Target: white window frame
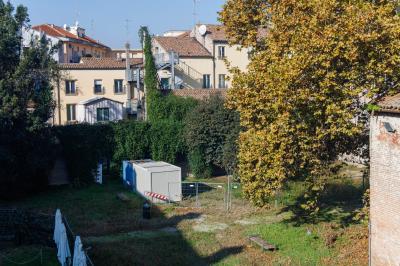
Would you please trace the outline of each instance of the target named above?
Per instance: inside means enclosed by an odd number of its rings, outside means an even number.
[[[218,77],[218,88],[227,88],[226,79],[226,74],[219,74]],[[221,79],[222,77],[223,79],[223,80]]]
[[[211,88],[211,75],[209,74],[203,74],[203,85],[202,83],[203,88],[207,89]]]
[[[93,90],[94,94],[104,94],[103,84],[102,83],[102,79],[95,79],[94,81],[94,85]],[[100,92],[96,92],[96,85],[100,85],[101,89],[101,91]],[[99,83],[101,84],[96,84]]]
[[[225,53],[226,51],[225,46],[221,46],[223,45],[219,46],[218,47],[218,58],[220,59],[224,59],[226,57],[226,53]]]
[[[114,79],[114,94],[123,94],[124,92],[124,88],[123,79]],[[116,86],[117,84],[121,84],[117,86]]]
[[[65,80],[65,94],[68,95],[76,95],[76,81],[74,80]],[[72,86],[73,88],[73,93],[72,90]],[[73,87],[72,85],[73,83]]]
[[[100,107],[102,108],[97,108],[96,111],[96,121],[99,122],[105,122],[110,121],[110,108],[108,107]],[[104,119],[105,115],[104,117],[104,111],[107,110],[107,114],[108,114],[107,118],[109,119],[106,120]],[[102,112],[100,116],[103,118],[101,120],[97,119],[99,118],[99,111],[102,110]]]
[[[69,122],[76,121],[76,104],[66,104],[66,111],[67,121]]]

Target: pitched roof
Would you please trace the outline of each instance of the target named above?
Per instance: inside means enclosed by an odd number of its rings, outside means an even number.
[[[84,105],[89,105],[94,103],[97,102],[106,100],[118,103],[123,104],[122,102],[111,99],[104,97],[95,96],[95,97],[90,98],[86,100],[80,101],[79,104]]]
[[[208,37],[215,41],[228,41],[225,30],[225,26],[221,25],[207,24],[206,26],[207,30],[206,35],[207,33],[207,37]]]
[[[397,94],[392,96],[387,96],[381,99],[377,104],[380,108],[380,110],[378,111],[389,112],[396,112],[396,113],[400,112],[400,93]]]
[[[228,89],[178,89],[174,90],[171,90],[172,93],[177,96],[184,97],[190,97],[199,100],[203,100],[213,95],[220,94],[222,98],[226,98],[227,90]]]
[[[195,38],[188,37],[184,34],[176,37],[170,37],[158,36],[153,38],[167,51],[172,50],[177,53],[178,53],[180,57],[211,57],[211,55],[206,48],[199,43]]]
[[[126,67],[126,59],[104,58],[83,57],[80,62],[81,63],[63,63],[59,64],[60,68],[63,69],[125,69]],[[129,61],[130,65],[140,65],[144,62],[142,58],[130,58]]]
[[[62,37],[88,43],[88,44],[101,46],[105,48],[109,48],[109,47],[93,39],[88,36],[78,37],[80,36],[75,35],[61,27],[57,26],[53,24],[40,24],[42,25],[37,25],[32,27],[32,29],[42,32],[43,32],[47,35],[54,37]]]

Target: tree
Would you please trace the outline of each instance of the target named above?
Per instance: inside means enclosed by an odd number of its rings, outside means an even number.
[[[8,2],[7,4],[0,0],[0,51],[0,191],[1,196],[17,195],[47,182],[47,172],[52,160],[50,146],[52,138],[47,122],[51,115],[54,106],[51,81],[58,75],[57,66],[51,56],[53,52],[45,38],[32,41],[30,48],[25,48],[22,55],[22,29],[28,22],[27,8],[19,5],[14,13],[14,7]]]
[[[208,99],[199,103],[188,115],[186,119],[185,137],[188,148],[190,168],[194,175],[198,177],[210,177],[212,173],[213,168],[217,167],[223,169],[230,174],[234,173],[236,168],[236,143],[239,130],[239,118],[237,112],[225,108],[223,98],[219,95],[213,95]]]
[[[306,179],[310,186],[303,207],[311,211],[319,210],[315,199],[323,187],[325,177],[329,174],[329,163],[342,153],[353,150],[355,141],[361,134],[365,125],[359,118],[364,110],[365,97],[376,98],[398,90],[400,74],[400,19],[396,12],[396,1],[338,0],[285,0],[281,1],[249,0],[228,0],[220,14],[220,19],[227,27],[227,33],[231,41],[253,49],[252,60],[245,74],[234,69],[233,87],[228,94],[228,107],[238,110],[244,131],[240,134],[239,163],[239,171],[245,195],[257,205],[264,205],[269,197],[286,184],[287,180],[297,178]],[[259,36],[263,32],[268,34]]]

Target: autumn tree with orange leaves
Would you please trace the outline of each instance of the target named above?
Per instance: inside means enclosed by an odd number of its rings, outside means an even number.
[[[396,12],[397,1],[334,0],[228,0],[220,13],[220,19],[227,29],[227,33],[231,43],[239,44],[252,49],[252,59],[246,72],[242,73],[237,69],[233,69],[233,85],[229,92],[227,105],[240,113],[241,124],[244,128],[239,139],[239,172],[245,195],[257,205],[262,205],[291,179],[305,179],[309,185],[303,207],[310,212],[318,211],[317,197],[324,187],[324,181],[329,174],[329,165],[339,154],[353,150],[354,145],[365,127],[364,123],[358,119],[365,110],[365,99],[377,98],[392,92],[399,91],[400,67],[400,19]]]

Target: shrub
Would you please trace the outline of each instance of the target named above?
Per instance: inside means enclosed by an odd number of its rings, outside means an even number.
[[[151,153],[150,148],[150,140],[149,133],[151,128],[150,124],[145,122],[129,121],[122,121],[113,125],[114,131],[114,136],[115,148],[113,156],[113,162],[119,163],[123,160],[134,160],[138,159],[149,158]]]
[[[194,175],[205,177],[205,173],[209,174],[209,169],[223,168],[227,173],[234,173],[236,166],[236,155],[237,145],[236,143],[240,127],[238,114],[234,111],[224,108],[224,101],[220,95],[215,95],[204,101],[199,103],[186,117],[186,122],[185,137],[189,153],[189,161]]]
[[[68,172],[72,183],[77,186],[85,185],[93,181],[93,172],[97,167],[97,163],[104,158],[108,160],[112,158],[114,144],[113,131],[111,124],[97,124],[93,125],[85,124],[79,124],[77,125],[71,125],[56,127],[55,132],[61,144],[61,151],[65,159]]]
[[[151,125],[150,138],[151,153],[152,159],[166,161],[170,163],[175,163],[180,155],[186,154],[185,143],[183,136],[184,123],[172,120],[161,120]]]

